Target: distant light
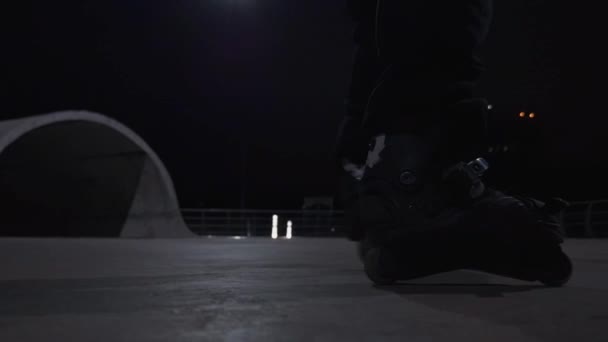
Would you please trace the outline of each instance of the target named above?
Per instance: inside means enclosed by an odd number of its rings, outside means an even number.
[[[227,0],[229,1],[224,1],[225,4],[232,7],[240,8],[245,9],[245,8],[249,8],[255,5],[256,1],[246,0]]]
[[[524,112],[520,112],[519,114],[519,118],[520,117],[522,118],[526,116],[526,113]]]
[[[278,215],[273,215],[272,218],[272,227],[271,238],[273,239],[277,239],[278,237]]]
[[[492,110],[493,109],[493,105],[492,104],[488,104],[487,108],[488,110]]]
[[[244,238],[240,236],[235,236],[231,238],[234,238],[232,239],[239,240]]]
[[[504,153],[505,152],[509,151],[509,146],[505,145],[503,148]]]
[[[529,119],[530,118],[532,119],[536,117],[536,114],[534,113],[530,113],[529,115]]]
[[[493,151],[494,153],[494,148],[493,147],[489,147],[488,150],[488,152],[492,153]]]
[[[288,221],[287,223],[286,238],[287,239],[291,239],[292,237],[292,231],[293,227],[292,225],[292,221]]]

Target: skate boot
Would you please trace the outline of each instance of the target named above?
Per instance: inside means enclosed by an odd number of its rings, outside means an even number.
[[[548,286],[562,286],[570,279],[573,271],[572,262],[561,248],[565,235],[559,219],[559,214],[568,204],[564,200],[557,198],[552,198],[545,202],[530,198],[518,196],[511,196],[495,190],[488,189],[487,194],[473,206],[473,214],[474,222],[489,226],[488,231],[494,234],[482,237],[488,243],[480,249],[480,256],[485,254],[486,258],[472,259],[473,263],[471,268],[492,273],[528,281],[539,281]]]
[[[555,215],[565,204],[555,198],[546,204],[533,199],[510,196],[485,186],[481,178],[489,164],[482,158],[476,158],[475,145],[479,146],[479,136],[449,118],[438,123],[429,122],[425,125],[417,125],[416,131],[402,133],[377,135],[372,142],[362,179],[356,184],[355,198],[346,210],[352,239],[360,241],[359,254],[363,261],[367,276],[376,284],[387,285],[399,280],[406,280],[441,272],[465,268],[482,270],[526,280],[539,281],[551,286],[563,285],[570,277],[572,265],[559,246],[563,240]],[[495,255],[499,267],[474,262],[493,250],[505,251],[504,257]]]

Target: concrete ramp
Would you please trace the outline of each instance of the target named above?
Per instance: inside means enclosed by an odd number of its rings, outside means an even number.
[[[127,237],[186,237],[193,236],[182,219],[174,187],[168,171],[155,153],[137,134],[118,122],[102,115],[81,111],[67,111],[0,122],[0,236]]]

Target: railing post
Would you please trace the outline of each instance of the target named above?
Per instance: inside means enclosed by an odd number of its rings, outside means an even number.
[[[305,211],[306,210],[301,210],[300,213],[300,221],[299,226],[302,227],[307,227],[308,222],[306,222]],[[305,232],[306,235],[309,232]],[[302,233],[299,234],[302,235]]]
[[[185,208],[181,209],[185,222],[193,231],[202,236],[211,234],[226,235],[237,235],[258,236],[258,229],[260,234],[266,235],[267,229],[267,215],[278,214],[287,218],[291,218],[292,224],[299,227],[299,235],[315,236],[328,235],[334,235],[336,231],[331,231],[337,223],[336,215],[343,215],[343,211],[329,210],[294,210],[290,211],[258,210],[240,210],[205,208],[195,209]],[[281,222],[286,222],[286,220],[277,220],[277,231]]]
[[[585,217],[585,236],[588,238],[593,238],[594,236],[593,228],[592,223],[592,214],[593,202],[590,202],[587,207]]]
[[[201,226],[200,231],[200,235],[203,235],[206,231],[205,215],[205,211],[203,210],[201,210],[200,213],[200,222]]]

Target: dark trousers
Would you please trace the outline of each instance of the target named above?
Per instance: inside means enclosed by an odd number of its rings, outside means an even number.
[[[399,120],[401,116],[436,116],[449,105],[473,97],[473,88],[481,73],[481,66],[475,55],[475,50],[484,39],[489,27],[492,0],[468,0],[464,1],[442,0],[431,1],[375,0],[350,0],[351,12],[356,21],[355,40],[357,47],[354,58],[352,76],[347,103],[349,116],[362,119],[366,130],[372,135],[400,125]]]

